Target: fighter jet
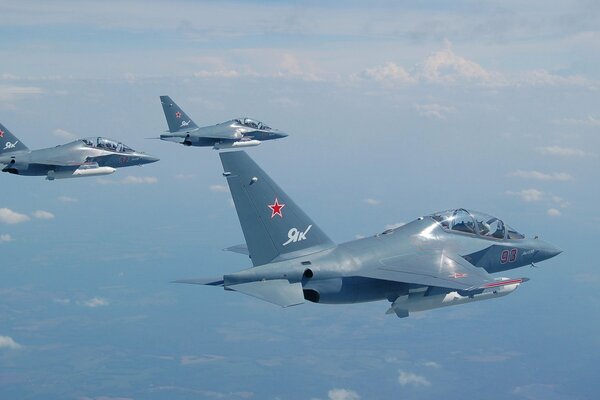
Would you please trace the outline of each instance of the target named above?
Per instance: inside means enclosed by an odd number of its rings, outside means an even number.
[[[225,249],[248,254],[254,267],[212,279],[184,279],[176,282],[217,286],[252,296],[283,307],[297,305],[308,301],[316,303],[339,304],[387,300],[390,305],[386,313],[406,318],[409,313],[505,296],[516,290],[527,278],[493,277],[492,274],[539,262],[558,255],[562,250],[537,238],[527,238],[496,217],[462,208],[426,215],[396,229],[389,229],[373,236],[336,245],[245,152],[226,152],[219,154],[247,244]]]
[[[259,121],[249,118],[239,118],[220,123],[212,126],[198,127],[186,113],[168,96],[160,96],[160,98],[169,129],[168,133],[159,135],[161,140],[176,142],[188,146],[199,146],[203,147],[210,146],[217,150],[221,149],[247,147],[260,145],[262,141],[283,138],[289,135],[281,131],[274,129]]]
[[[137,152],[120,142],[101,137],[85,138],[54,147],[36,150],[31,150],[12,134],[7,128],[0,124],[0,167],[2,171],[17,175],[34,176],[46,176],[47,180],[106,175],[114,173],[118,168],[146,164],[155,162],[160,159],[141,152]]]

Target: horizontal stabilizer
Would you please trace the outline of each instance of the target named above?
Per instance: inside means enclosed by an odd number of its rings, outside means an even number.
[[[302,286],[300,282],[291,284],[288,280],[282,279],[274,280],[258,281],[227,286],[226,289],[233,290],[283,307],[287,307],[304,303],[305,301]]]
[[[220,278],[200,278],[184,279],[171,282],[173,283],[196,284],[201,285],[222,286],[224,282],[222,277]]]
[[[237,245],[236,245],[223,249],[223,251],[228,251],[241,254],[248,255],[249,255],[249,251],[247,245],[245,244],[239,244]]]

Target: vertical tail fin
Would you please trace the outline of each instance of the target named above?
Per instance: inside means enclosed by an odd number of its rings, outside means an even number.
[[[309,254],[336,246],[327,236],[260,167],[243,151],[220,153],[225,175],[230,189],[252,261],[255,266],[268,263],[279,257],[284,258],[286,254],[291,257]]]
[[[184,111],[168,96],[160,96],[160,98],[164,113],[168,124],[169,130],[172,133],[181,132],[185,132],[197,129],[198,127]]]
[[[9,131],[5,126],[0,123],[0,154],[18,151],[25,151],[29,150],[26,146]]]

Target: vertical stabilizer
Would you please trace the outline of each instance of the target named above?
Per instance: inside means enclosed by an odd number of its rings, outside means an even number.
[[[160,96],[160,98],[163,109],[169,128],[169,132],[174,133],[191,131],[197,129],[198,127],[186,113],[168,96]]]
[[[255,266],[268,263],[279,257],[283,259],[286,255],[291,257],[305,255],[336,246],[327,236],[262,169],[243,151],[220,153],[225,175],[230,189],[252,261]]]
[[[18,151],[25,151],[29,150],[26,146],[9,131],[5,126],[0,123],[0,154]]]

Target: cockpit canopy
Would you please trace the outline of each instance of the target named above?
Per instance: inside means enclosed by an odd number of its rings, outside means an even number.
[[[475,211],[470,211],[460,208],[461,209],[448,210],[432,214],[429,216],[439,223],[446,230],[481,236],[494,239],[523,239],[525,236],[515,230],[496,217],[491,216],[487,214]]]
[[[96,148],[102,149],[115,152],[124,153],[132,153],[135,151],[123,143],[114,140],[102,137],[95,137],[93,138],[86,138],[81,140],[86,146]]]
[[[235,120],[236,123],[243,126],[254,129],[265,130],[271,130],[271,128],[265,124],[259,121],[249,118],[240,118]]]

